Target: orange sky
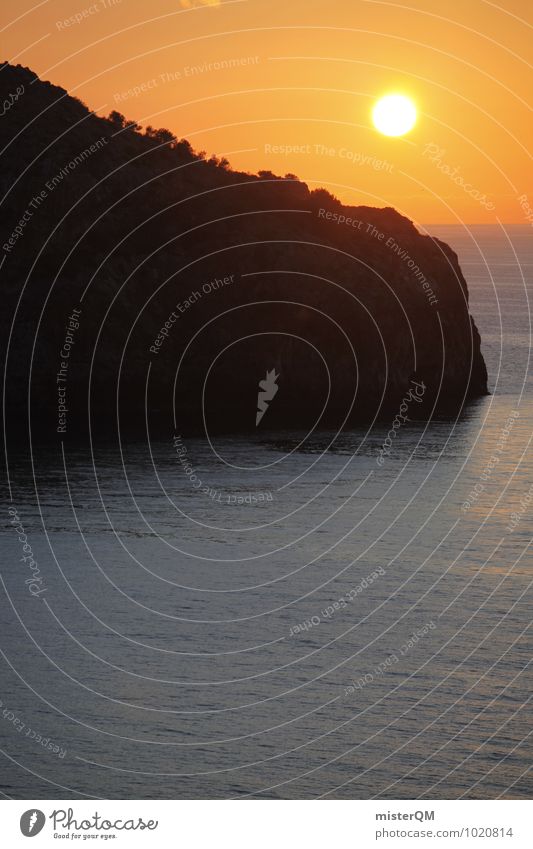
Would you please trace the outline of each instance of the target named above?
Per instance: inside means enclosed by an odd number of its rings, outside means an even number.
[[[533,211],[533,186],[530,147],[533,125],[530,105],[533,8],[529,0],[449,0],[445,3],[411,0],[405,3],[370,0],[268,0],[150,0],[3,0],[2,58],[29,66],[42,77],[67,89],[102,115],[114,108],[144,125],[163,126],[190,140],[194,148],[226,156],[235,168],[297,174],[311,186],[324,185],[346,203],[393,206],[419,223],[456,222],[525,222],[528,202]],[[412,95],[421,113],[415,129],[404,138],[381,137],[371,125],[370,110],[376,98],[390,90]]]

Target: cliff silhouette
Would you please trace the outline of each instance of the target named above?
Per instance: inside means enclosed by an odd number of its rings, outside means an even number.
[[[409,415],[457,414],[468,400],[487,393],[487,375],[477,329],[469,313],[467,285],[454,252],[445,243],[419,233],[411,221],[390,208],[346,207],[324,189],[312,190],[293,175],[252,174],[231,170],[227,161],[194,152],[189,143],[164,129],[142,128],[116,111],[102,119],[61,88],[40,80],[30,69],[5,63],[0,69],[1,215],[2,270],[1,359],[6,375],[5,399],[8,431],[13,438],[32,429],[32,438],[84,436],[90,426],[97,433],[168,434],[284,428],[339,427],[392,415],[414,380],[424,385],[423,399]],[[275,371],[278,391],[256,425],[259,382]]]

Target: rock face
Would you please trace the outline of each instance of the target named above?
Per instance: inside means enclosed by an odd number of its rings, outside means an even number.
[[[487,393],[487,376],[477,329],[469,314],[467,286],[454,253],[444,242],[420,234],[410,221],[389,208],[344,207],[325,190],[312,191],[292,174],[282,178],[265,171],[256,176],[230,170],[227,162],[195,154],[188,143],[165,130],[141,129],[115,112],[107,120],[92,115],[82,103],[23,68],[3,65],[0,84],[4,113],[0,122],[2,211],[2,364],[6,364],[6,409],[10,437],[32,426],[32,436],[80,437],[90,426],[96,431],[159,435],[173,432],[236,431],[276,428],[340,427],[395,413],[413,378],[426,387],[417,413],[458,413],[465,401]],[[277,388],[256,426],[259,392],[273,392],[272,380]]]

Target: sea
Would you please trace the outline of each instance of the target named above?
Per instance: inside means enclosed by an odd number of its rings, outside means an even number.
[[[533,462],[531,443],[533,424],[530,304],[533,300],[533,233],[529,226],[442,226],[427,229],[455,249],[469,286],[471,310],[481,334],[491,394],[466,406],[458,417],[403,422],[382,454],[391,424],[342,432],[274,433],[259,429],[252,437],[169,440],[136,444],[33,447],[23,453],[8,445],[9,485],[3,488],[0,731],[0,793],[15,799],[524,799],[533,795],[531,723]]]

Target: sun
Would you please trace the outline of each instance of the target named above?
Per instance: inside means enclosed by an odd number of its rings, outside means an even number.
[[[375,104],[372,111],[372,117],[374,125],[378,131],[387,136],[400,136],[405,134],[411,130],[416,122],[417,116],[417,111],[415,105],[411,99],[401,94],[388,94],[379,99]]]

